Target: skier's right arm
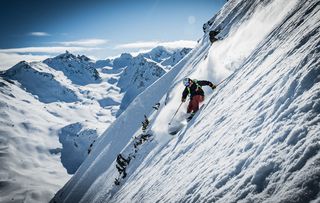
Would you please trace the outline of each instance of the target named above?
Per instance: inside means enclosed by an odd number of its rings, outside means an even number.
[[[182,95],[181,101],[184,102],[185,102],[187,97],[189,93],[187,87],[186,87],[183,92]]]

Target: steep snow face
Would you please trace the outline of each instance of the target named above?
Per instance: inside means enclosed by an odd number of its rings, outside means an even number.
[[[51,67],[55,69],[63,72],[74,84],[81,85],[85,85],[87,84],[100,82],[101,78],[99,74],[95,68],[94,69],[94,64],[91,62],[89,58],[83,55],[81,56],[76,56],[66,51],[67,52],[56,57],[47,59],[43,61],[46,64]]]
[[[195,49],[174,68],[138,96],[100,138],[92,155],[86,159],[72,179],[58,193],[52,202],[277,202],[320,202],[320,139],[318,135],[320,130],[320,84],[320,60],[320,31],[320,9],[318,1],[287,1],[275,0],[254,2],[235,0],[228,2],[218,14],[212,19],[208,29],[222,28],[221,34],[225,39],[210,45],[206,34]],[[198,114],[173,137],[167,131],[169,121],[178,107],[183,87],[180,81],[185,77],[208,79],[220,84],[213,94],[207,90],[206,101]],[[127,168],[128,177],[121,180],[120,186],[114,186],[114,178],[119,177],[115,165],[115,158],[119,152],[128,157],[132,152],[131,138],[141,133],[140,126],[144,113],[151,119],[150,130],[154,138],[143,144]],[[162,106],[157,112],[152,113],[151,106],[160,100]],[[176,117],[176,122],[182,122],[185,113],[181,109]],[[182,109],[186,109],[186,104],[182,104]]]

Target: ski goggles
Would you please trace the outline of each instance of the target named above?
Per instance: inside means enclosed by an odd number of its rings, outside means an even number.
[[[190,81],[184,81],[184,85],[187,86],[189,86],[190,85]]]

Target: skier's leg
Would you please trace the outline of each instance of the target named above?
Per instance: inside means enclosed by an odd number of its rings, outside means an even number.
[[[195,95],[197,96],[194,96],[190,102],[188,107],[188,111],[186,112],[191,113],[189,117],[188,116],[187,121],[190,121],[198,110],[199,110],[199,104],[204,101],[204,96],[200,95]]]
[[[195,97],[194,95],[194,101],[193,112],[196,113],[199,109],[199,107],[200,103],[204,101],[204,96],[200,95],[196,95]]]
[[[190,100],[190,101],[187,108],[187,113],[191,113],[193,108],[192,104],[192,100]]]
[[[196,107],[197,103],[196,99],[194,98],[197,96],[193,96],[190,101],[187,109],[187,113],[189,113],[193,112]]]
[[[192,113],[190,112],[196,113],[194,112],[198,111],[199,107],[199,103],[203,101],[203,96],[199,95],[194,95],[196,96],[193,96],[188,106],[187,113]]]

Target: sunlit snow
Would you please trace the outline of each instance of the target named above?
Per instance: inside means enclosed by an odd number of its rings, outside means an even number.
[[[196,47],[170,71],[142,92],[104,133],[99,139],[91,155],[87,158],[73,177],[56,195],[52,202],[215,202],[320,202],[320,167],[319,114],[320,110],[319,27],[319,1],[284,1],[278,0],[262,1],[229,0],[219,13],[210,20],[210,26]],[[210,80],[219,85],[215,91],[206,88],[206,99],[200,112],[174,136],[168,135],[168,124],[179,105],[183,87],[181,80],[185,77]],[[118,186],[113,183],[118,174],[115,165],[116,156],[121,152],[125,157],[132,153],[132,139],[141,133],[141,124],[145,114],[151,119],[150,133],[154,136],[139,148],[127,169],[128,175]],[[208,38],[208,30],[221,28],[221,40],[210,45]],[[183,122],[186,107],[185,103],[177,116],[178,121]],[[158,111],[151,108],[157,101],[162,105]]]

